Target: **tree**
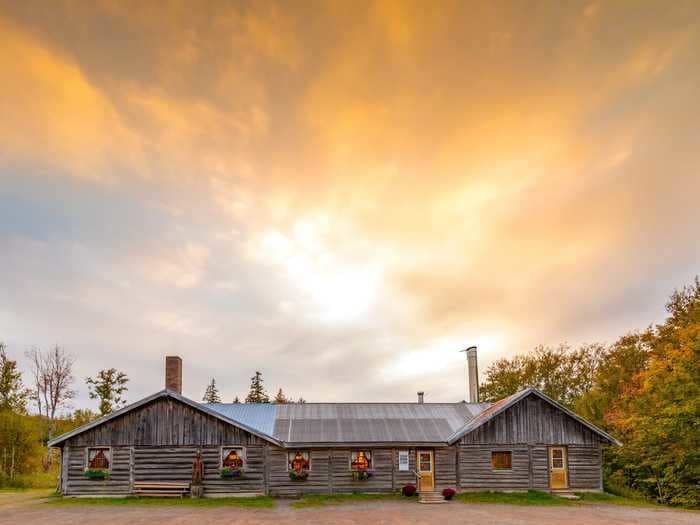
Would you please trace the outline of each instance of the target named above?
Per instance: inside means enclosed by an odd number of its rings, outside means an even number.
[[[256,371],[254,376],[251,377],[251,381],[250,390],[245,400],[246,403],[269,403],[270,401],[269,397],[267,393],[264,388],[263,383],[262,375],[260,371]]]
[[[273,403],[278,404],[287,404],[291,402],[284,394],[282,388],[279,388],[278,392],[275,397],[273,401]]]
[[[700,508],[700,391],[700,281],[696,278],[694,285],[673,293],[667,305],[670,315],[663,324],[647,331],[643,336],[647,355],[643,366],[620,391],[619,397],[611,402],[605,417],[607,422],[624,443],[622,448],[610,451],[606,468],[610,479],[623,483],[663,503]]]
[[[239,404],[240,402],[239,397],[236,395],[233,400],[234,405],[235,404]]]
[[[16,361],[9,359],[6,353],[6,348],[4,343],[0,342],[0,410],[10,410],[19,413],[25,413],[29,393],[22,383],[21,372],[18,370]]]
[[[66,354],[57,344],[51,351],[45,352],[35,348],[29,351],[27,355],[31,363],[34,385],[30,392],[31,397],[37,405],[39,414],[44,416],[48,423],[47,435],[49,440],[53,437],[54,423],[57,414],[62,408],[66,407],[75,394],[71,387],[74,381],[72,370],[74,361],[72,357]]]
[[[594,374],[606,350],[604,346],[597,344],[583,346],[575,350],[564,344],[556,348],[538,346],[530,353],[516,356],[511,359],[504,358],[497,361],[487,369],[485,382],[481,385],[481,393],[484,401],[495,401],[511,395],[525,387],[534,387],[568,407],[572,407],[579,398],[592,387]]]
[[[90,399],[99,399],[99,409],[100,415],[106,415],[117,409],[123,407],[126,403],[126,399],[123,398],[123,394],[128,390],[127,384],[129,380],[126,373],[118,371],[114,368],[100,370],[94,378],[87,377],[85,381],[88,386]]]
[[[298,404],[305,404],[306,402],[306,400],[302,397],[300,396],[296,402]]]
[[[212,378],[206,389],[205,393],[203,397],[202,401],[206,403],[221,403],[221,400],[218,389],[217,389],[214,378]]]

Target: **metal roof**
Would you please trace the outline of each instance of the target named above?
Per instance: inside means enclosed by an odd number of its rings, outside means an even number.
[[[206,406],[231,419],[239,421],[286,444],[297,443],[361,443],[421,442],[426,443],[444,442],[467,422],[487,408],[489,404],[471,404],[463,403],[313,403],[272,405],[268,404],[212,404]]]
[[[274,431],[277,408],[279,405],[272,404],[226,403],[215,403],[213,404],[202,405],[225,416],[255,429],[260,432],[272,437]]]

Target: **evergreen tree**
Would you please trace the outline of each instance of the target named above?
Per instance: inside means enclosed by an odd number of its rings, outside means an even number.
[[[89,397],[92,399],[99,399],[99,407],[100,415],[105,415],[124,406],[127,400],[121,396],[128,390],[126,385],[129,380],[125,373],[118,371],[114,368],[100,370],[95,378],[88,377],[85,381],[89,389]]]
[[[203,397],[202,401],[206,403],[221,403],[221,400],[218,389],[217,389],[214,378],[212,378],[206,389],[205,393]]]
[[[24,413],[29,394],[28,390],[24,387],[21,378],[21,373],[17,368],[17,363],[7,357],[4,343],[0,343],[0,410],[10,410],[19,413]]]
[[[233,403],[236,404],[240,403],[239,397],[236,395],[233,400]]]
[[[250,390],[245,400],[246,403],[269,403],[270,401],[269,397],[267,393],[264,388],[263,383],[262,375],[260,371],[256,371],[254,376],[251,379],[251,383]]]
[[[296,402],[296,403],[301,404],[305,404],[306,402],[306,400],[302,397],[300,396]]]
[[[279,388],[278,392],[275,397],[273,401],[273,403],[280,404],[286,404],[290,403],[290,401],[284,394],[282,388]]]

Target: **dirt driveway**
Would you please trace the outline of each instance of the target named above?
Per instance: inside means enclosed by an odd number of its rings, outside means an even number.
[[[270,524],[336,524],[340,525],[393,524],[432,524],[449,525],[462,523],[472,525],[591,525],[654,525],[659,524],[700,525],[700,513],[651,508],[638,508],[609,505],[595,505],[589,504],[573,507],[532,507],[486,504],[466,504],[454,502],[440,505],[421,505],[411,502],[372,502],[304,509],[292,509],[284,502],[280,502],[275,509],[249,509],[233,507],[200,508],[164,506],[112,506],[82,505],[56,506],[34,497],[0,497],[0,525],[35,524],[70,525],[77,523],[98,522],[103,525],[129,524],[158,525],[208,525],[241,524],[255,525]]]

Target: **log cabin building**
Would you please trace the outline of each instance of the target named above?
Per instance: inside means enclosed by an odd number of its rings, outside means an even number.
[[[50,441],[49,445],[61,449],[60,491],[67,496],[94,496],[139,494],[138,488],[166,484],[189,486],[194,474],[200,478],[204,497],[257,495],[290,496],[313,493],[398,492],[406,484],[415,484],[419,492],[430,493],[450,486],[458,491],[489,490],[555,490],[602,491],[602,448],[618,441],[537,390],[530,387],[492,404],[478,402],[475,348],[467,360],[471,379],[469,402],[424,403],[420,392],[417,403],[202,404],[182,396],[182,360],[176,356],[167,356],[165,389]]]

